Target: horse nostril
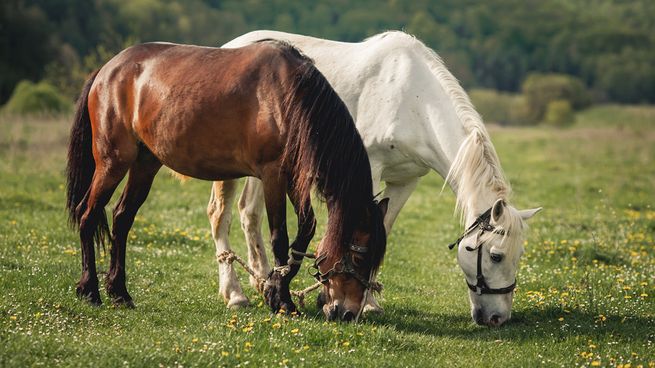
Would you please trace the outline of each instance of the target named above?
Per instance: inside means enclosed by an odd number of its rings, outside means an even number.
[[[483,311],[480,309],[476,309],[475,311],[474,309],[473,317],[474,321],[479,325],[484,325],[484,320]]]
[[[338,309],[336,305],[329,310],[329,313],[327,317],[328,321],[335,321],[338,317]]]
[[[489,322],[490,325],[495,327],[500,325],[500,316],[495,314],[491,316]]]
[[[355,318],[355,317],[354,313],[350,311],[346,311],[343,315],[342,317],[342,321],[347,322],[353,321]]]
[[[321,310],[326,303],[326,300],[325,293],[322,291],[318,294],[317,299],[317,307]]]

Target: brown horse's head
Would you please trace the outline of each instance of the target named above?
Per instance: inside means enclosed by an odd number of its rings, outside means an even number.
[[[355,226],[351,240],[346,244],[341,244],[337,247],[333,244],[328,244],[330,238],[324,238],[319,245],[315,266],[317,270],[315,277],[325,285],[318,298],[318,305],[322,310],[328,320],[355,321],[359,318],[365,304],[367,293],[380,288],[371,280],[382,261],[386,245],[386,235],[383,220],[388,204],[388,197],[378,203],[374,202],[367,209],[365,214]],[[339,248],[340,252],[332,251]]]

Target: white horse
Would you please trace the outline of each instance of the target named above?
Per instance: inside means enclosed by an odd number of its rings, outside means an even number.
[[[240,47],[261,39],[272,38],[289,42],[315,61],[316,65],[347,105],[355,120],[368,152],[376,194],[383,180],[386,184],[383,197],[391,198],[384,225],[389,233],[399,212],[416,186],[419,178],[433,169],[443,177],[457,195],[457,207],[468,230],[458,242],[458,260],[470,289],[471,314],[476,323],[498,326],[510,318],[514,286],[519,259],[523,251],[525,220],[533,216],[539,209],[520,211],[509,205],[510,186],[503,174],[497,155],[479,115],[473,107],[467,95],[436,53],[412,36],[396,31],[382,33],[358,43],[345,43],[274,31],[255,31],[234,39],[223,46],[227,48]],[[241,222],[247,239],[249,264],[261,277],[266,277],[270,270],[261,233],[264,204],[261,182],[254,178],[248,178],[239,202]],[[230,249],[228,237],[231,219],[231,207],[235,198],[237,182],[233,180],[214,183],[208,209],[217,255]],[[231,308],[249,304],[231,265],[219,263],[220,291]],[[371,295],[365,311],[382,311]],[[251,285],[257,282],[251,277]]]

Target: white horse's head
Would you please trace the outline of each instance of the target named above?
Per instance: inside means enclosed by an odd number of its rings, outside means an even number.
[[[541,208],[520,211],[507,204],[504,199],[498,199],[490,209],[479,216],[469,224],[467,230],[458,241],[458,262],[465,275],[469,290],[472,318],[478,324],[496,327],[501,325],[510,318],[519,260],[523,252],[524,232],[526,228],[525,221],[538,212]]]

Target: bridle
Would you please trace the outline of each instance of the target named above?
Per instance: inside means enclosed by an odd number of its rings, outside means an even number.
[[[367,247],[361,246],[351,243],[349,245],[350,252],[343,255],[341,259],[334,264],[331,269],[325,272],[321,272],[319,268],[320,264],[328,257],[324,254],[316,257],[312,267],[317,271],[311,275],[319,282],[324,285],[326,285],[331,277],[337,274],[345,274],[355,279],[365,288],[364,293],[360,307],[354,319],[356,323],[362,314],[366,304],[366,300],[371,289],[374,288],[373,284],[376,284],[375,289],[379,291],[381,290],[381,284],[377,283],[371,282],[373,275],[373,270],[370,271],[368,279],[366,279],[356,272],[352,259],[352,252],[364,254],[368,251]]]
[[[323,284],[327,284],[329,279],[336,274],[345,274],[357,280],[367,290],[371,288],[370,276],[367,280],[356,272],[352,259],[352,252],[363,254],[367,252],[368,248],[350,243],[349,248],[350,252],[343,255],[341,259],[334,264],[331,269],[325,272],[321,272],[319,269],[320,264],[327,258],[327,255],[321,255],[316,258],[312,266],[316,271],[312,275],[316,280]]]
[[[509,286],[502,288],[490,288],[487,284],[484,276],[482,272],[482,252],[483,244],[478,242],[480,236],[484,234],[484,232],[494,232],[500,235],[505,235],[506,231],[503,229],[496,229],[496,227],[490,224],[492,207],[490,208],[476,218],[476,219],[462,235],[453,243],[447,247],[452,250],[454,247],[459,245],[462,240],[471,234],[476,230],[478,230],[476,243],[477,243],[475,248],[468,247],[464,248],[468,251],[473,251],[477,249],[477,274],[476,276],[477,282],[475,286],[466,281],[468,288],[478,295],[487,294],[505,294],[510,293],[516,288],[516,280]]]

